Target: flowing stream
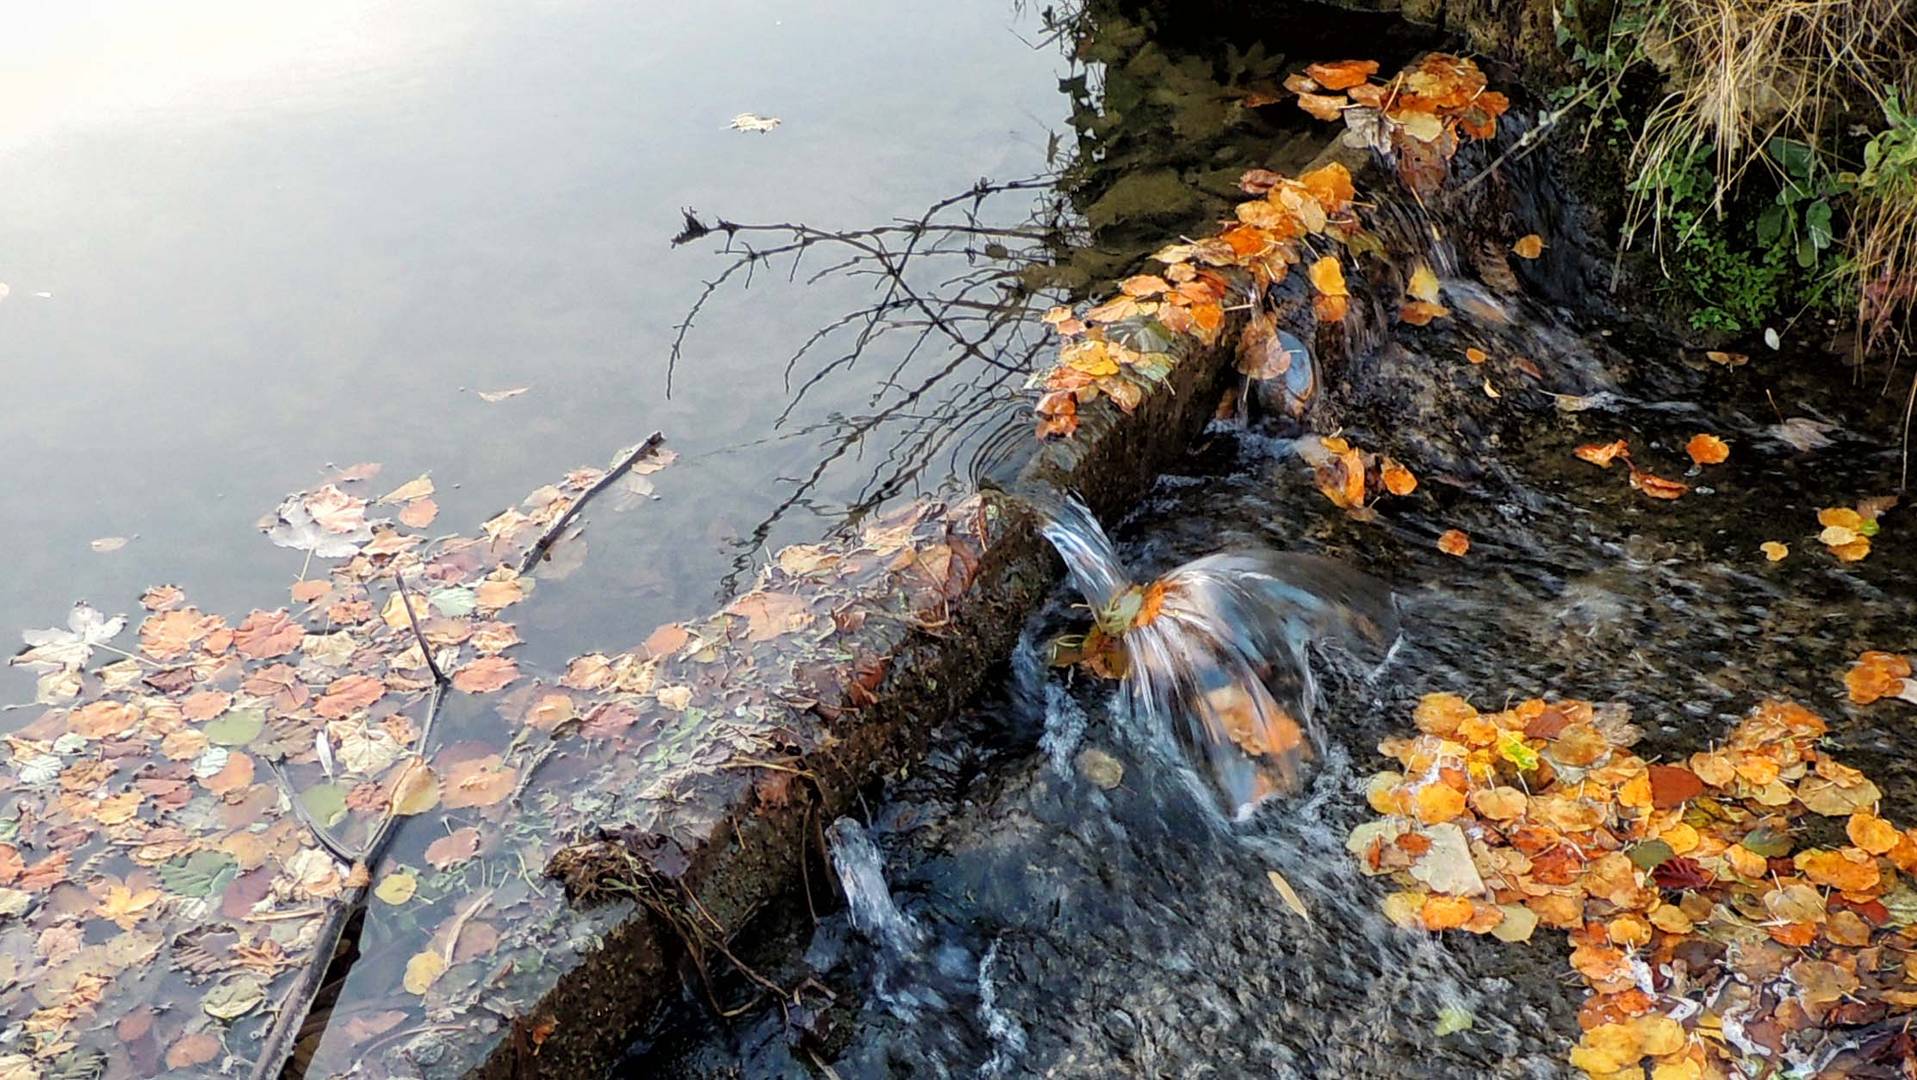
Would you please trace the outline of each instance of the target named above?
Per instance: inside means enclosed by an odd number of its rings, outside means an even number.
[[[917,975],[947,1009],[892,1008],[901,973],[883,934],[856,941],[819,887],[763,920],[750,961],[789,983],[807,976],[832,989],[800,1025],[776,1008],[718,1025],[689,1007],[665,1018],[633,1051],[631,1076],[1564,1076],[1581,993],[1570,986],[1561,934],[1518,944],[1397,929],[1378,912],[1382,886],[1359,875],[1344,840],[1370,814],[1362,792],[1382,739],[1406,733],[1419,695],[1447,689],[1491,706],[1547,693],[1620,704],[1646,732],[1646,757],[1707,747],[1767,695],[1798,700],[1832,719],[1831,746],[1883,787],[1885,816],[1907,819],[1916,806],[1907,715],[1846,704],[1840,676],[1861,649],[1911,647],[1913,558],[1895,511],[1867,561],[1840,563],[1817,542],[1816,510],[1895,491],[1900,469],[1897,408],[1816,352],[1786,353],[1727,370],[1629,327],[1487,287],[1470,254],[1476,240],[1442,235],[1419,215],[1385,207],[1403,220],[1394,251],[1437,265],[1451,318],[1357,342],[1335,416],[1306,424],[1411,465],[1420,488],[1354,516],[1334,507],[1313,481],[1323,442],[1278,409],[1255,407],[1213,427],[1188,459],[1108,534],[1072,503],[1052,504],[1049,531],[1070,572],[1006,666],[1002,686],[936,732],[928,761],[874,793],[865,821],[892,904],[927,936]],[[1120,682],[1044,662],[1059,634],[1086,634],[1088,620],[1119,632],[1130,666]],[[1648,499],[1624,474],[1576,459],[1575,446],[1622,438],[1642,468],[1690,485],[1680,500]],[[1723,466],[1691,467],[1682,447],[1697,432],[1716,433],[1734,448]],[[876,889],[862,832],[849,919]],[[1449,528],[1472,538],[1463,558],[1436,547]],[[1767,539],[1791,545],[1782,563],[1758,551]],[[1155,583],[1164,586],[1153,617],[1139,619]]]

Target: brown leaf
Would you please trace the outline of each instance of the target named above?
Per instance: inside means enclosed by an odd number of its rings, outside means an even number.
[[[513,659],[502,656],[485,656],[474,660],[458,669],[450,678],[455,688],[468,693],[487,693],[499,690],[516,679],[519,674],[516,663]]]
[[[386,688],[381,680],[362,674],[344,676],[328,685],[326,693],[313,704],[314,711],[318,716],[328,719],[340,719],[371,706],[385,694]]]
[[[1653,805],[1659,809],[1672,809],[1703,793],[1704,789],[1703,781],[1689,769],[1676,766],[1653,764],[1648,767]]]
[[[184,1035],[169,1047],[165,1059],[169,1069],[186,1070],[212,1062],[223,1051],[220,1039],[212,1033],[202,1031]]]
[[[503,765],[501,757],[495,754],[456,763],[447,768],[442,787],[442,800],[447,809],[455,809],[493,805],[512,793],[517,783],[518,774],[515,769]]]
[[[443,870],[468,860],[476,855],[480,846],[480,834],[476,828],[464,827],[438,839],[428,846],[424,854],[425,860],[437,869]]]
[[[747,637],[752,642],[764,642],[807,627],[815,620],[807,600],[795,594],[758,590],[738,597],[725,609],[727,613],[745,618],[748,624]]]
[[[265,659],[285,655],[295,650],[305,636],[305,630],[282,609],[272,612],[254,610],[234,632],[234,646],[242,655],[252,659]]]

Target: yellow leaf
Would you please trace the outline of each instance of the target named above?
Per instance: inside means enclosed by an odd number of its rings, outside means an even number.
[[[112,885],[98,907],[99,917],[115,922],[124,930],[131,930],[143,915],[160,899],[161,893],[156,887],[136,891],[124,885]]]
[[[1309,270],[1309,277],[1315,289],[1321,294],[1332,297],[1344,297],[1348,295],[1346,284],[1341,265],[1334,256],[1325,256],[1314,262]]]
[[[416,760],[403,768],[394,786],[391,797],[392,812],[399,816],[415,815],[431,809],[440,802],[440,785],[437,777],[431,768],[421,761]]]
[[[1540,258],[1545,245],[1541,237],[1536,234],[1528,234],[1515,242],[1512,248],[1513,252],[1522,258],[1529,260]]]
[[[1419,262],[1411,275],[1406,291],[1413,298],[1433,304],[1437,303],[1440,285],[1438,277],[1428,264]]]
[[[411,872],[401,870],[386,875],[375,888],[374,892],[377,897],[388,904],[397,906],[403,904],[414,896],[417,890],[417,879]]]
[[[1788,557],[1790,550],[1786,544],[1776,541],[1766,541],[1760,545],[1760,549],[1770,562],[1778,562]]]
[[[407,963],[403,980],[403,988],[410,993],[423,996],[448,968],[445,959],[436,951],[429,949],[412,955]]]
[[[1285,878],[1277,870],[1267,870],[1268,879],[1283,901],[1293,912],[1308,923],[1313,922],[1308,909],[1300,897]]]
[[[1118,363],[1110,355],[1104,342],[1088,340],[1071,344],[1061,351],[1061,363],[1065,366],[1095,377],[1115,375],[1119,369]]]

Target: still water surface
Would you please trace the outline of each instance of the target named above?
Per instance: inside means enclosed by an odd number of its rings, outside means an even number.
[[[1004,180],[1041,173],[1065,107],[1056,83],[1065,62],[1032,13],[997,4],[718,1],[694,6],[562,0],[526,5],[390,4],[259,5],[219,0],[156,7],[111,0],[18,13],[0,48],[0,386],[1,535],[12,566],[0,579],[0,629],[58,624],[75,598],[126,611],[148,583],[176,581],[206,610],[233,614],[282,604],[301,557],[270,545],[252,525],[287,492],[321,483],[329,463],[383,462],[369,495],[430,470],[439,488],[439,531],[466,531],[535,487],[660,429],[682,455],[643,512],[594,522],[588,571],[551,587],[523,630],[536,659],[636,641],[659,622],[708,608],[728,571],[760,550],[753,531],[820,459],[843,417],[870,410],[871,376],[826,381],[780,430],[782,358],[866,292],[857,280],[786,286],[773,274],[715,296],[692,332],[669,400],[664,369],[675,325],[722,263],[712,241],[671,249],[684,206],[737,219],[860,227],[910,215],[986,176]],[[815,536],[865,487],[873,464],[849,453],[765,535],[768,546]],[[784,119],[769,136],[730,131],[729,118],[747,110]],[[31,696],[29,677],[0,675],[11,700]],[[472,391],[524,387],[526,394],[489,405]],[[131,537],[116,553],[89,549],[101,537]]]

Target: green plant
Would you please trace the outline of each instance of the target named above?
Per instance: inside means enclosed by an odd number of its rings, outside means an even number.
[[[1770,140],[1765,155],[1780,176],[1781,185],[1772,205],[1766,208],[1757,220],[1757,240],[1760,247],[1784,246],[1793,251],[1798,266],[1808,269],[1814,267],[1833,241],[1833,198],[1849,193],[1855,185],[1841,174],[1834,174],[1812,145],[1778,135]]]

